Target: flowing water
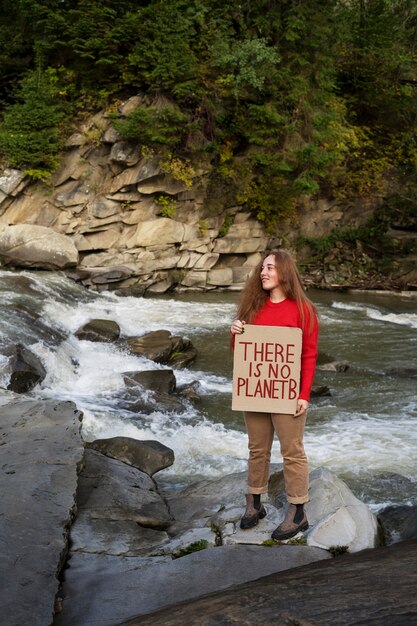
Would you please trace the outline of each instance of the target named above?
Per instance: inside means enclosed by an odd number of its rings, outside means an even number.
[[[231,411],[231,380],[232,362],[229,329],[238,295],[231,293],[191,293],[149,298],[121,297],[108,292],[99,294],[85,290],[59,273],[0,271],[0,345],[22,342],[39,356],[48,372],[45,380],[29,394],[33,397],[71,399],[84,414],[83,433],[85,440],[121,435],[142,439],[156,439],[174,449],[176,461],[172,467],[158,474],[158,483],[184,485],[203,477],[211,478],[246,469],[247,444],[242,415]],[[317,372],[315,384],[329,386],[332,396],[312,400],[304,443],[312,467],[325,466],[346,480],[355,492],[376,510],[390,503],[417,503],[417,408],[416,385],[417,322],[416,299],[385,295],[335,293],[312,291],[308,294],[318,306],[320,317],[320,352],[350,364],[346,372]],[[92,318],[110,319],[119,323],[123,336],[138,336],[148,331],[164,328],[175,334],[189,337],[198,350],[198,357],[191,367],[175,370],[178,385],[198,380],[201,403],[188,405],[182,414],[157,412],[147,415],[134,414],[119,408],[117,394],[124,388],[123,372],[165,367],[125,352],[115,345],[78,340],[73,333]],[[0,386],[7,387],[10,375],[7,357],[0,356]],[[273,461],[280,461],[278,443],[274,442]],[[400,480],[392,474],[400,474],[409,480]]]

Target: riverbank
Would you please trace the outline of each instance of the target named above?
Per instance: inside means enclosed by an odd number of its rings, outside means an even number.
[[[122,449],[116,440],[107,442],[105,455],[91,448],[84,449],[79,436],[80,414],[72,403],[41,402],[18,398],[9,392],[3,395],[0,410],[4,466],[2,512],[3,559],[1,587],[4,626],[88,626],[93,624],[118,625],[133,617],[198,599],[210,593],[223,591],[266,575],[297,568],[298,576],[309,577],[308,562],[329,560],[327,568],[319,570],[326,576],[338,576],[338,566],[331,553],[362,550],[379,543],[375,516],[351,494],[346,486],[328,471],[315,471],[310,475],[309,529],[306,538],[290,541],[289,545],[271,544],[269,533],[282,518],[282,469],[272,468],[266,517],[254,531],[238,530],[246,473],[227,476],[220,480],[198,483],[182,490],[160,490],[152,475],[171,461],[153,442],[124,441]],[[410,562],[410,554],[414,554],[415,542],[405,553],[397,550],[395,563],[376,549],[374,558],[368,554],[365,572],[376,572],[384,566],[384,577],[402,563],[405,578],[415,582],[415,570]],[[414,606],[404,586],[397,586],[395,601],[412,614]],[[227,608],[240,602],[229,593]],[[359,590],[353,590],[352,602],[361,598]],[[184,623],[183,619],[171,617],[171,624]],[[269,582],[279,589],[279,578]],[[363,559],[357,562],[364,576]],[[333,605],[332,615],[338,615]]]
[[[280,468],[273,467],[266,517],[255,533],[239,531],[238,522],[243,509],[247,445],[241,416],[230,410],[230,375],[229,327],[236,301],[231,293],[186,293],[143,298],[120,297],[107,292],[98,294],[80,287],[59,272],[1,272],[0,358],[2,387],[22,382],[14,355],[26,356],[36,370],[23,396],[2,390],[1,416],[4,458],[3,536],[14,535],[7,543],[3,606],[18,601],[34,626],[35,606],[41,616],[39,626],[53,619],[72,626],[103,620],[114,624],[244,582],[264,575],[311,562],[321,555],[331,567],[330,547],[348,545],[351,551],[379,543],[374,524],[377,515],[389,541],[412,537],[415,529],[416,484],[414,411],[415,373],[407,366],[414,356],[416,319],[413,299],[320,291],[310,294],[319,307],[321,322],[321,355],[315,385],[328,388],[325,394],[313,399],[305,439],[311,466],[310,533],[294,545],[270,545],[270,534],[283,515]],[[170,367],[165,360],[182,356],[173,348],[180,345],[193,361],[180,367],[178,360]],[[132,354],[126,347],[144,351],[147,335],[157,340],[147,355]],[[122,438],[129,439],[129,455],[122,444],[104,453],[105,438],[113,445]],[[328,500],[336,509],[326,510],[320,496],[330,492]],[[154,442],[145,455],[136,453],[148,441]],[[158,394],[142,387],[158,381]],[[361,523],[350,511],[364,511]],[[84,413],[80,436],[79,412]],[[56,592],[56,618],[52,617]],[[7,615],[19,614],[11,607]]]

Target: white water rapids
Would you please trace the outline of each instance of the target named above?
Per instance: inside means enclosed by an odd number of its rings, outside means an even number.
[[[0,271],[1,308],[0,344],[22,342],[39,356],[47,371],[46,380],[29,395],[72,400],[84,413],[83,434],[87,440],[122,435],[142,439],[155,439],[174,449],[176,461],[172,467],[158,474],[158,480],[184,484],[202,477],[214,477],[246,469],[247,442],[241,415],[231,411],[231,363],[229,329],[235,308],[236,294],[202,294],[192,293],[154,298],[121,297],[108,292],[99,294],[88,292],[58,273]],[[416,300],[396,297],[312,292],[311,297],[318,305],[320,316],[320,351],[349,363],[350,369],[341,373],[318,372],[315,384],[328,385],[333,395],[313,400],[309,415],[305,444],[311,467],[325,466],[347,480],[376,509],[391,502],[417,502],[417,401],[415,385],[417,336]],[[188,368],[174,370],[178,384],[199,380],[202,403],[188,406],[183,414],[156,412],[146,416],[119,409],[116,395],[124,386],[122,372],[165,367],[124,352],[115,345],[77,340],[73,333],[92,318],[111,319],[119,324],[123,336],[138,336],[148,331],[164,328],[175,334],[189,337],[200,352],[196,362]],[[386,475],[396,472],[412,480],[404,494],[387,489]],[[7,358],[0,356],[0,386],[8,385]],[[275,442],[273,460],[280,462],[279,449]]]

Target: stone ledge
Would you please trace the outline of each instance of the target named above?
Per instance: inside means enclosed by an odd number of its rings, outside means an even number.
[[[59,586],[58,576],[67,552],[68,533],[74,512],[78,470],[83,460],[84,448],[80,433],[80,413],[72,402],[25,400],[14,400],[0,407],[2,470],[0,481],[2,497],[0,503],[0,522],[1,536],[6,539],[2,542],[2,555],[3,565],[0,571],[0,604],[2,612],[2,626],[47,626],[52,623],[56,596]]]

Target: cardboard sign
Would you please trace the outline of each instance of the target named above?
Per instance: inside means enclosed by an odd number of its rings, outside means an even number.
[[[252,325],[246,324],[244,328],[244,334],[235,335],[233,381],[232,410],[295,414],[299,394],[300,382],[302,332],[300,328]]]

